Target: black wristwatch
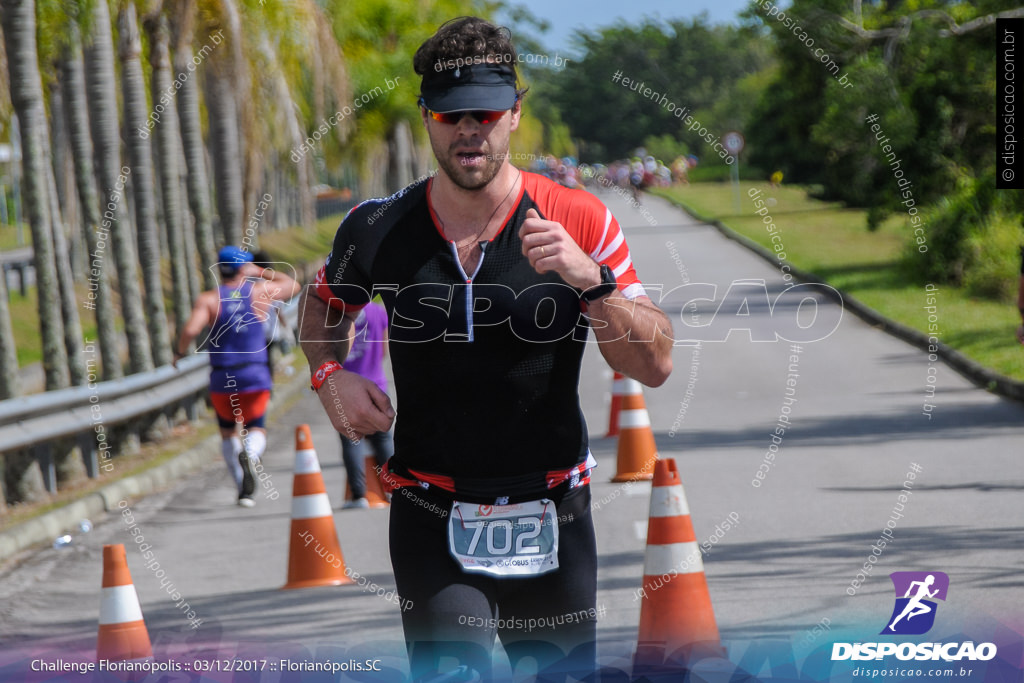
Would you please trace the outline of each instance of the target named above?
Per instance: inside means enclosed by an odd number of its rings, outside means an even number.
[[[601,264],[600,268],[601,284],[586,290],[581,294],[581,299],[588,303],[616,291],[617,287],[617,282],[614,274],[610,267],[606,264]]]

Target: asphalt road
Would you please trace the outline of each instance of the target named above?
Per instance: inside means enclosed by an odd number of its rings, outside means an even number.
[[[643,215],[611,190],[600,194],[623,224],[640,275],[654,293],[687,285],[664,300],[676,327],[675,371],[665,386],[644,391],[661,457],[678,462],[699,542],[712,543],[704,561],[717,621],[733,660],[762,675],[773,666],[756,649],[765,643],[800,657],[829,640],[875,640],[893,609],[894,590],[888,574],[897,571],[942,571],[951,581],[930,639],[966,633],[976,640],[997,636],[1020,647],[1024,621],[1023,465],[1024,408],[978,389],[926,353],[879,332],[822,297],[800,304],[776,268],[658,199],[645,198]],[[95,648],[103,543],[129,543],[128,559],[157,657],[190,660],[199,655],[281,657],[299,661],[322,657],[374,657],[393,670],[405,667],[399,608],[358,585],[285,591],[294,426],[311,423],[347,568],[393,590],[387,547],[387,510],[339,511],[344,484],[339,444],[313,396],[307,393],[286,413],[275,416],[265,463],[280,497],[239,509],[218,453],[211,453],[209,469],[165,491],[126,503],[161,567],[202,623],[194,629],[134,548],[124,518],[110,515],[64,550],[43,548],[0,573],[0,680],[9,680],[33,658],[92,658]],[[615,441],[604,438],[612,374],[593,345],[586,353],[580,391],[598,462],[593,488],[599,548],[599,654],[604,664],[625,669],[636,645],[650,484],[610,484],[615,468]],[[889,520],[891,536],[862,581],[853,584]],[[785,430],[768,458],[773,433],[783,414]],[[299,680],[265,672],[259,681]],[[715,528],[731,516],[740,521],[724,532]],[[693,283],[717,284],[714,295]],[[785,236],[785,215],[774,218]],[[699,293],[704,300],[682,307]],[[935,397],[925,397],[931,380]]]

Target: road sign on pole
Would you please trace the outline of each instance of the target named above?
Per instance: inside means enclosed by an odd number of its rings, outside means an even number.
[[[745,145],[745,140],[742,134],[736,131],[729,131],[723,136],[722,143],[727,151],[734,156],[737,156],[741,152]]]
[[[733,163],[730,164],[731,168],[731,177],[734,194],[734,208],[737,213],[741,211],[740,204],[739,177],[738,168],[739,163],[738,156],[744,147],[745,143],[744,137],[737,131],[729,131],[722,137],[722,146],[733,156]]]

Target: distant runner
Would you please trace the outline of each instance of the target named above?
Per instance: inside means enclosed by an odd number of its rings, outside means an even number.
[[[175,361],[184,355],[195,338],[209,325],[210,329],[203,351],[209,352],[211,361],[210,393],[222,439],[222,455],[238,489],[237,505],[252,508],[255,485],[255,468],[266,447],[264,420],[272,382],[267,353],[268,344],[264,326],[269,314],[275,313],[273,303],[290,299],[299,292],[300,286],[294,279],[280,272],[253,265],[253,254],[234,246],[225,246],[218,254],[218,265],[222,282],[218,289],[206,291],[199,296],[175,347]]]

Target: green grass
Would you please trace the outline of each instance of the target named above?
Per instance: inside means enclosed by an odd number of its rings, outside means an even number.
[[[889,318],[919,330],[927,332],[924,283],[910,280],[898,266],[911,230],[905,214],[890,216],[875,233],[866,229],[866,211],[811,199],[804,188],[791,186],[771,188],[765,182],[740,182],[739,211],[730,183],[698,183],[654,192],[709,218],[719,220],[733,230],[770,249],[772,240],[747,193],[752,187],[764,190],[759,198],[776,200],[767,210],[780,234],[788,261],[796,267],[811,272]],[[939,339],[976,361],[1006,376],[1024,381],[1024,352],[1013,335],[1020,319],[1013,305],[968,296],[961,290],[940,286],[937,295]]]
[[[37,292],[35,287],[29,287],[24,298],[15,288],[9,292],[10,298],[9,302],[12,326],[16,343],[16,349],[19,368],[42,361],[41,341],[37,303]],[[87,288],[80,284],[76,289],[76,305],[80,305],[79,312],[84,338],[96,341],[97,335],[93,313],[83,310],[80,303],[86,299]]]
[[[277,260],[289,263],[297,267],[306,263],[322,263],[331,248],[335,234],[343,216],[339,214],[318,220],[313,231],[300,228],[293,228],[283,231],[265,233],[260,238],[260,247],[265,250]]]
[[[0,251],[15,249],[24,246],[31,246],[32,242],[32,236],[28,224],[23,223],[22,230],[22,234],[25,244],[18,244],[17,228],[13,226],[4,224],[0,224]]]

